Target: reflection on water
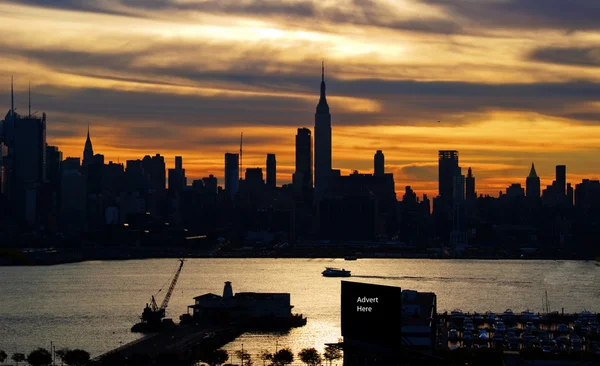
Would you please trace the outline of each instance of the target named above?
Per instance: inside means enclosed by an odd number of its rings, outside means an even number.
[[[191,259],[186,262],[167,311],[168,315],[176,320],[194,302],[192,297],[209,292],[221,294],[225,281],[232,281],[233,291],[290,292],[294,311],[309,317],[306,326],[278,334],[250,333],[225,347],[230,350],[242,349],[256,355],[264,349],[275,351],[276,347],[291,347],[296,354],[302,347],[314,347],[323,351],[324,344],[337,342],[340,335],[340,278],[327,278],[320,276],[324,267],[333,265],[352,271],[353,276],[347,280],[398,286],[407,289],[437,293],[439,311],[459,308],[465,311],[504,311],[507,307],[517,311],[528,309],[541,312],[544,294],[547,289],[552,309],[572,312],[584,310],[600,311],[599,293],[600,269],[594,262],[570,261],[485,261],[463,260],[363,259],[352,261],[325,259]],[[27,352],[39,346],[49,347],[51,341],[58,347],[83,348],[96,355],[140,337],[129,332],[152,294],[156,294],[177,268],[178,262],[174,259],[102,262],[98,261],[50,267],[0,267],[0,348],[9,352]],[[157,295],[162,302],[164,291]]]

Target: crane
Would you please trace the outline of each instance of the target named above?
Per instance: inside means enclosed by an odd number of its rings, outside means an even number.
[[[150,304],[146,304],[141,317],[142,323],[151,328],[156,328],[160,327],[162,319],[165,317],[165,311],[168,305],[171,296],[177,283],[179,277],[183,267],[185,260],[180,258],[180,263],[178,268],[174,275],[169,287],[161,304],[159,308],[154,295],[152,295]]]

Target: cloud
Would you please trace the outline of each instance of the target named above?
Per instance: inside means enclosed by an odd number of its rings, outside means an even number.
[[[457,16],[465,18],[483,28],[489,27],[504,28],[535,29],[545,28],[550,29],[561,29],[566,31],[589,30],[600,30],[600,2],[593,0],[469,0],[421,0],[426,3],[440,6]]]
[[[313,26],[326,24],[335,25],[355,25],[377,27],[413,32],[424,33],[454,34],[462,32],[460,25],[452,20],[435,17],[423,17],[422,13],[417,15],[407,16],[407,8],[392,6],[384,2],[369,0],[341,0],[334,4],[310,0],[209,0],[187,1],[165,0],[120,0],[106,1],[99,3],[80,0],[8,0],[14,3],[69,10],[144,17],[162,17],[164,12],[176,12],[185,17],[195,13],[223,15],[235,15],[251,17],[259,19],[273,17],[294,22],[310,22]]]
[[[529,59],[536,61],[562,65],[600,67],[600,46],[596,47],[582,47],[578,48],[574,47],[559,48],[555,47],[545,47],[536,49],[529,54]]]
[[[400,168],[400,174],[403,175],[411,180],[433,181],[437,181],[438,177],[438,167],[430,165],[408,165]]]

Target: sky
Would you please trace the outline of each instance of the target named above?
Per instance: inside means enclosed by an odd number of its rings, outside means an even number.
[[[408,184],[419,194],[437,195],[437,150],[458,150],[464,174],[470,166],[476,178],[477,193],[496,195],[512,183],[524,183],[533,161],[544,185],[552,183],[555,165],[567,165],[567,181],[578,184],[583,178],[597,178],[600,141],[600,2],[596,0],[343,0],[0,0],[0,86],[0,100],[10,107],[10,77],[14,75],[17,112],[27,112],[27,88],[31,82],[32,110],[47,113],[47,144],[59,146],[64,156],[82,156],[89,123],[95,152],[104,154],[106,161],[122,162],[160,153],[173,168],[175,155],[182,155],[188,181],[212,174],[222,181],[225,152],[238,152],[240,133],[244,134],[244,167],[265,167],[266,153],[277,153],[278,184],[290,183],[295,163],[295,135],[298,127],[314,128],[314,115],[319,93],[321,61],[325,61],[327,92],[332,117],[333,169],[372,173],[375,150],[384,150],[387,172],[393,172],[399,198]]]

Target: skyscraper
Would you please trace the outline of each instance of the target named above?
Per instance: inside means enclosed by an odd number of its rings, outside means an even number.
[[[164,192],[166,185],[166,167],[164,157],[159,154],[154,155],[156,156],[151,157],[147,154],[142,160],[142,162],[144,173],[147,177],[149,183],[148,188],[156,192]],[[177,165],[177,158],[176,163]]]
[[[276,158],[275,154],[268,154],[267,157],[266,162],[267,186],[271,188],[275,188],[276,186]]]
[[[94,160],[94,154],[92,144],[90,137],[90,131],[89,126],[88,124],[87,138],[85,144],[83,155],[83,156],[82,166],[87,166],[92,164]]]
[[[229,196],[232,198],[237,194],[239,186],[239,154],[229,153],[225,153],[225,189]]]
[[[556,194],[561,198],[566,196],[566,166],[564,165],[557,165],[556,168]]]
[[[374,176],[382,176],[385,174],[385,170],[384,165],[385,167],[384,159],[384,155],[381,150],[377,150],[376,154],[374,156]]]
[[[187,184],[185,173],[185,169],[183,169],[182,160],[182,156],[175,156],[175,169],[168,169],[168,187],[170,193],[177,193],[182,192],[185,188]]]
[[[540,197],[540,179],[537,175],[534,164],[533,162],[532,164],[529,176],[526,179],[526,197],[530,198],[539,199]]]
[[[324,78],[324,62],[322,68],[322,78],[320,90],[320,98],[316,109],[314,133],[315,137],[314,162],[315,178],[314,177],[315,189],[316,196],[322,195],[327,189],[331,174],[332,164],[332,152],[331,117],[328,104],[326,98],[326,88]]]
[[[312,166],[313,164],[312,153],[312,142],[311,131],[307,128],[298,128],[296,139],[296,167],[294,184],[298,184],[303,188],[309,189],[313,187]]]
[[[469,166],[468,170],[468,174],[466,178],[466,198],[467,200],[471,200],[476,199],[475,182],[475,178],[472,173],[472,170]]]
[[[459,156],[458,151],[452,150],[448,151],[440,150],[438,155],[439,159],[439,194],[443,200],[449,203],[452,199],[454,191],[454,177],[460,175],[460,170],[458,163]]]

